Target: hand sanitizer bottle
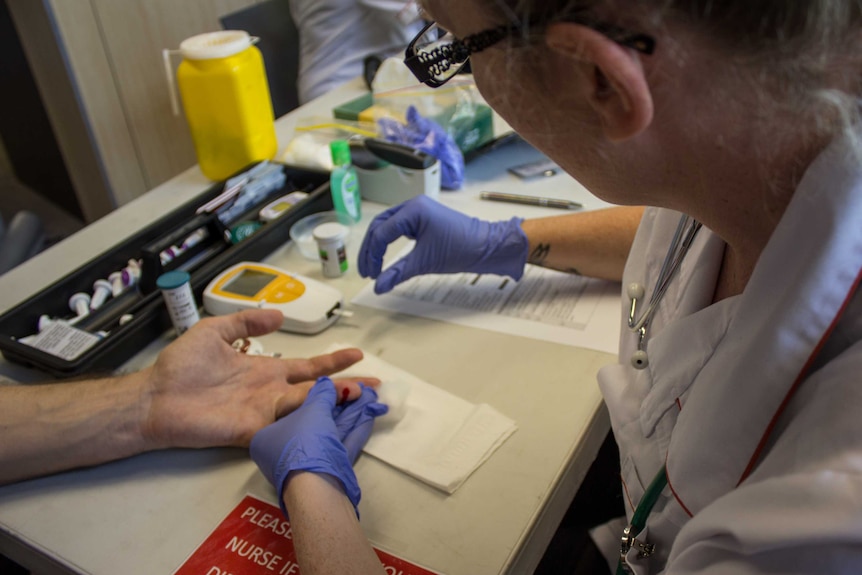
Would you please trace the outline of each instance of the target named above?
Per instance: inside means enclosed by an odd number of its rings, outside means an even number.
[[[330,185],[335,212],[346,215],[354,222],[358,222],[361,217],[361,196],[356,172],[351,163],[351,157],[349,143],[344,140],[334,140],[329,144],[333,162],[333,168],[330,178]]]

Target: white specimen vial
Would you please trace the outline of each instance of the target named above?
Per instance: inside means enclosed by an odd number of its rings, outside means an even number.
[[[184,271],[177,270],[161,274],[157,280],[157,286],[161,291],[167,307],[172,322],[179,336],[195,324],[200,318],[197,305],[190,284],[190,274]]]
[[[322,269],[324,277],[338,277],[344,274],[348,267],[346,253],[345,240],[349,232],[346,226],[336,222],[322,224],[314,228],[313,236],[317,243],[320,260],[322,264]]]

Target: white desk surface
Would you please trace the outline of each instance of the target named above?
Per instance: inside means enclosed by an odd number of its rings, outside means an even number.
[[[447,496],[364,454],[355,467],[362,490],[361,525],[375,546],[430,569],[450,575],[521,574],[533,572],[610,426],[595,379],[597,369],[615,359],[609,354],[354,306],[355,317],[344,318],[318,336],[302,336],[280,332],[261,338],[267,350],[290,356],[315,355],[335,341],[355,345],[473,403],[487,403],[516,421],[518,429],[453,495]],[[276,504],[274,492],[243,449],[219,448],[204,450],[171,450],[147,454],[93,468],[73,471],[0,488],[0,552],[41,574],[148,575],[172,573],[247,493]],[[0,278],[0,312],[10,308],[109,246],[106,237],[120,238],[146,225],[151,219],[205,190],[210,184],[195,167],[109,215]],[[441,200],[455,208],[491,219],[542,216],[560,212],[542,208],[480,201],[477,194],[484,189],[569,197],[594,208],[602,205],[566,174],[524,185],[505,172],[505,167],[530,159],[531,150],[516,146],[501,149],[468,165],[466,186],[460,191],[441,193]],[[366,284],[354,267],[356,251],[367,223],[385,207],[363,202],[363,218],[348,244],[351,268],[343,278],[323,280],[319,263],[305,260],[289,242],[265,261],[331,284],[344,292],[347,301]],[[360,93],[360,83],[353,83],[277,121],[281,148],[291,136],[297,117],[327,109]],[[44,380],[44,375],[0,360],[0,374],[21,383]],[[168,338],[161,339],[132,359],[123,370],[149,364]]]

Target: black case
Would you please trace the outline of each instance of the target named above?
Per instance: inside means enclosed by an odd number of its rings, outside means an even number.
[[[97,256],[81,267],[61,278],[26,301],[0,316],[0,350],[6,360],[43,371],[60,378],[115,370],[172,326],[162,295],[154,284],[161,273],[175,269],[184,269],[190,273],[192,290],[198,303],[207,284],[225,268],[242,261],[259,261],[290,240],[289,231],[293,224],[309,214],[333,209],[328,172],[310,170],[281,165],[286,175],[286,186],[272,192],[235,221],[257,220],[257,212],[268,203],[293,190],[306,191],[310,194],[277,219],[264,225],[251,236],[235,245],[225,239],[226,229],[214,214],[194,214],[198,207],[219,195],[224,190],[224,182],[220,183]],[[22,343],[16,339],[37,333],[39,316],[64,317],[71,315],[67,301],[76,292],[92,293],[94,281],[126,267],[130,259],[142,260],[142,274],[137,286],[106,302],[75,326],[93,333],[104,330],[110,333],[81,355],[70,361]],[[161,251],[177,243],[198,228],[207,228],[209,238],[162,266],[159,255]],[[120,316],[132,313],[133,319],[119,326]],[[254,166],[249,166],[237,173],[242,173]]]

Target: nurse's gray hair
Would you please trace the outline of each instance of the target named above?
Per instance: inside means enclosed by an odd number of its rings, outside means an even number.
[[[846,128],[859,119],[859,99],[862,94],[862,0],[491,0],[508,18],[541,26],[576,12],[600,14],[604,18],[611,17],[614,24],[629,26],[641,23],[649,29],[632,31],[649,33],[660,31],[663,22],[675,21],[691,26],[711,40],[741,69],[747,70],[773,96],[779,96],[784,105],[810,111],[812,106],[823,106],[827,112],[822,119],[825,129]]]

